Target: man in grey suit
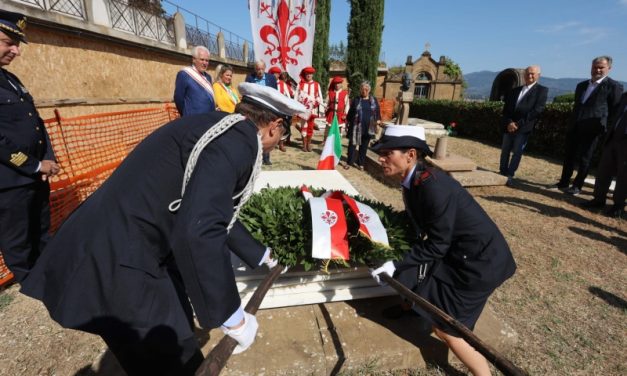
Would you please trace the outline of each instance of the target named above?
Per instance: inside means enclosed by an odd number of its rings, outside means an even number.
[[[579,195],[589,170],[591,158],[599,140],[605,132],[608,122],[618,105],[623,91],[623,86],[618,82],[608,77],[609,72],[612,66],[612,58],[608,56],[601,56],[592,60],[591,79],[579,83],[576,88],[575,95],[575,103],[573,111],[571,125],[566,136],[565,155],[561,178],[554,188],[562,190],[571,195]],[[577,174],[570,188],[568,188],[575,164],[578,166]]]
[[[518,167],[528,140],[539,117],[545,107],[547,99],[548,88],[537,83],[541,73],[540,67],[536,65],[532,65],[525,69],[525,85],[513,89],[505,99],[501,124],[503,131],[503,138],[499,169],[500,174],[508,178],[507,185],[511,186],[513,182],[513,177]]]

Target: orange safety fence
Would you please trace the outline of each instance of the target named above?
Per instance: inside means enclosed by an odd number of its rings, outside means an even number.
[[[389,121],[393,119],[396,105],[396,101],[395,99],[391,99],[381,98],[379,101],[381,116],[382,120],[385,121]]]
[[[154,130],[179,116],[175,107],[171,103],[159,107],[64,118],[55,110],[55,118],[44,120],[61,172],[50,179],[51,191],[50,199],[51,215],[51,232],[56,231],[63,221],[72,211],[101,185],[136,145]],[[0,253],[0,287],[13,277],[6,267]]]

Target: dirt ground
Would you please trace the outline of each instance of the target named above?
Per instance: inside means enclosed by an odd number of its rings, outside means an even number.
[[[545,186],[555,182],[560,171],[559,163],[530,155],[525,155],[513,186],[470,188],[471,193],[499,226],[509,243],[518,265],[517,273],[494,293],[489,302],[489,308],[518,334],[519,340],[505,355],[516,364],[533,375],[627,375],[627,288],[627,221],[608,218],[597,212],[589,212],[578,207],[577,203],[590,198],[591,188],[586,188],[580,197],[569,197],[560,192],[547,190]],[[50,320],[41,303],[18,294],[19,286],[15,285],[0,294],[0,375],[93,375],[107,348],[98,337],[62,328]],[[402,209],[400,191],[376,181],[365,171],[337,169],[363,194]],[[468,140],[451,137],[448,151],[471,158],[484,170],[498,171],[499,148]],[[267,169],[275,170],[312,169],[317,163],[321,147],[319,135],[313,153],[303,153],[298,148],[299,144],[289,148],[287,154],[276,151],[272,154],[273,165]],[[442,369],[397,372],[393,374],[443,375]],[[370,370],[362,374],[392,374]]]

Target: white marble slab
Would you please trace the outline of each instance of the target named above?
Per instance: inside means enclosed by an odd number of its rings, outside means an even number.
[[[258,192],[263,188],[268,186],[273,188],[289,186],[299,188],[304,184],[311,188],[320,188],[330,190],[341,190],[350,195],[356,195],[360,193],[336,170],[294,170],[292,171],[262,171],[254,186],[254,191]]]

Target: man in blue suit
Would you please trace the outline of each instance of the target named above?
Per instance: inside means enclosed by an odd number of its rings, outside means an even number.
[[[274,74],[266,73],[266,66],[265,61],[259,60],[255,62],[254,71],[247,76],[245,81],[248,82],[270,87],[278,90],[277,82],[276,78]],[[263,153],[263,165],[272,165],[272,162],[270,160],[270,153]]]
[[[535,65],[525,68],[525,85],[514,88],[505,99],[501,124],[503,132],[503,138],[500,162],[500,174],[508,178],[507,183],[510,186],[513,182],[513,177],[518,167],[528,140],[540,115],[544,109],[547,100],[548,88],[537,83],[541,73],[540,66]]]
[[[197,46],[192,49],[192,65],[181,70],[177,75],[175,84],[174,101],[181,116],[185,116],[199,114],[203,114],[215,111],[215,103],[211,76],[206,71],[209,64],[210,53],[208,49],[202,46]]]

